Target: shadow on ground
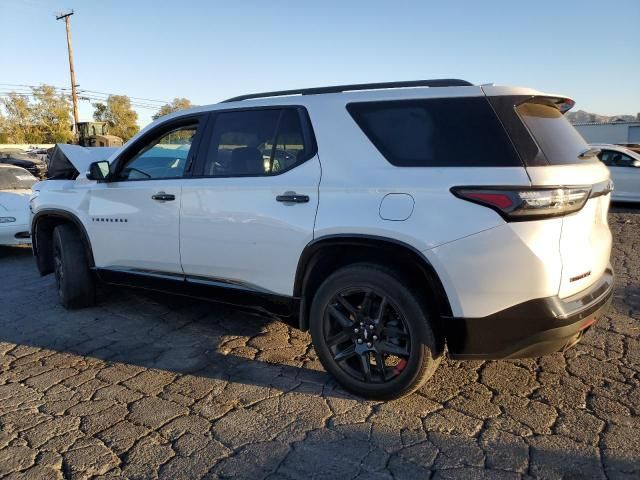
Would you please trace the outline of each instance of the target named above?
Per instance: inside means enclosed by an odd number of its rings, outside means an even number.
[[[133,478],[212,478],[232,476],[247,478],[488,478],[638,478],[640,473],[639,406],[640,347],[633,319],[640,309],[636,302],[638,274],[629,267],[629,281],[617,289],[616,313],[587,335],[584,344],[565,355],[558,354],[541,359],[504,362],[445,362],[427,387],[403,400],[385,403],[364,401],[343,392],[321,368],[305,334],[279,322],[196,300],[124,289],[101,288],[97,307],[67,312],[58,305],[52,277],[38,278],[29,249],[0,249],[0,306],[0,474],[19,471],[45,472],[46,468],[74,479],[84,473]],[[42,426],[68,420],[71,432],[54,432],[50,439]],[[32,464],[18,462],[20,451],[33,450]],[[44,465],[47,451],[61,456],[60,464]],[[31,419],[43,417],[42,423],[34,426]]]

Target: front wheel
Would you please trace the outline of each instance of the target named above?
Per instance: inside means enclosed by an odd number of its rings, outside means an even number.
[[[388,400],[406,395],[416,390],[433,374],[440,361],[440,352],[424,305],[412,291],[403,285],[393,272],[372,264],[358,264],[342,268],[327,278],[317,291],[312,303],[310,315],[310,327],[313,343],[321,362],[326,370],[333,375],[344,388],[356,394],[367,398]]]
[[[90,306],[95,303],[95,282],[89,266],[86,250],[78,233],[71,225],[64,224],[56,227],[53,232],[53,256],[55,280],[60,301],[65,308],[72,309]]]

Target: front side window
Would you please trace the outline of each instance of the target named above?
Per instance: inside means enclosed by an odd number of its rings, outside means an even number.
[[[522,166],[505,132],[487,100],[482,97],[451,98],[353,103],[347,106],[348,111],[365,134],[391,164],[402,167],[460,167],[491,166]]]
[[[603,150],[599,156],[600,160],[608,166],[615,167],[632,167],[636,166],[637,161],[628,155],[618,151],[608,150]]]
[[[261,176],[278,174],[290,169],[309,158],[311,152],[305,143],[299,112],[295,109],[280,109],[248,110],[217,113],[209,144],[208,154],[204,167],[203,176]]]
[[[609,150],[602,150],[598,157],[604,164],[608,166],[612,166],[611,164],[612,156],[613,152]]]
[[[619,152],[611,152],[613,153],[611,162],[612,166],[627,167],[631,167],[635,166],[635,162],[633,158],[623,153]]]
[[[178,178],[183,176],[189,155],[197,130],[197,124],[193,124],[176,128],[166,133],[143,147],[127,161],[121,170],[118,179],[125,180]]]

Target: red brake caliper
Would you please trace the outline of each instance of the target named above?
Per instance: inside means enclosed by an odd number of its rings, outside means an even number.
[[[395,367],[394,369],[394,373],[397,375],[401,373],[403,371],[407,364],[407,361],[403,359],[401,359]]]

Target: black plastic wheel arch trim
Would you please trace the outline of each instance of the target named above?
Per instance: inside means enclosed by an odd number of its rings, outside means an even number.
[[[38,260],[38,223],[44,219],[51,218],[58,218],[72,223],[77,228],[80,233],[82,241],[85,247],[89,267],[93,267],[95,264],[90,239],[85,227],[81,220],[74,214],[68,211],[59,209],[41,209],[34,216],[31,223],[32,241],[32,250],[40,271],[42,275],[41,263]]]
[[[417,266],[435,282],[434,286],[437,290],[438,299],[438,305],[441,315],[451,317],[452,312],[446,291],[435,269],[423,253],[414,247],[402,241],[386,237],[364,234],[357,234],[344,234],[326,235],[315,239],[305,247],[300,257],[297,268],[294,286],[294,297],[301,299],[299,317],[300,329],[306,331],[309,327],[307,315],[307,311],[312,299],[307,299],[303,293],[306,285],[308,273],[313,266],[314,257],[322,248],[340,245],[378,247],[390,247],[403,249],[419,258],[421,263]]]

